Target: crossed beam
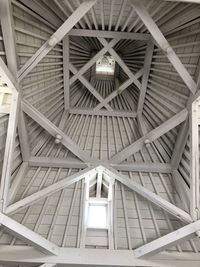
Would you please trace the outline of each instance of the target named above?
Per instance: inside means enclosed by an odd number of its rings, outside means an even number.
[[[200,221],[193,222],[189,214],[165,200],[159,196],[142,186],[111,168],[107,168],[106,166],[98,166],[96,167],[89,167],[85,169],[78,173],[72,175],[61,180],[13,204],[7,208],[7,214],[13,213],[34,203],[53,194],[58,191],[74,183],[79,181],[85,177],[89,175],[97,174],[99,170],[113,179],[119,181],[130,189],[136,192],[153,203],[180,219],[189,224],[169,234],[142,246],[138,248],[133,251],[135,257],[138,258],[142,257],[151,256],[171,246],[179,243],[183,240],[187,240],[190,238],[195,237],[195,232],[197,235],[200,228]],[[23,240],[27,241],[27,233],[28,235],[28,242],[34,244],[40,250],[46,253],[50,254],[59,255],[59,248],[54,245],[52,250],[52,245],[48,240],[46,243],[45,239],[37,239],[37,234],[36,234],[30,230],[25,230],[27,228],[17,223],[15,228],[15,221],[14,221],[5,215],[0,215],[0,221],[7,231],[13,233],[19,232],[18,236]]]
[[[76,70],[74,66],[70,62],[69,67],[70,71],[74,74],[74,76],[70,78],[69,83],[70,85],[76,81],[78,79],[82,82],[85,87],[93,94],[100,103],[93,109],[96,110],[96,111],[100,109],[104,106],[108,109],[106,110],[112,111],[112,109],[108,103],[109,102],[120,93],[121,93],[129,86],[133,83],[137,86],[138,90],[139,88],[140,90],[141,84],[138,79],[143,75],[143,69],[140,70],[134,75],[129,69],[123,61],[118,55],[113,48],[115,44],[120,40],[118,39],[114,39],[108,43],[105,39],[106,38],[98,38],[101,44],[102,43],[104,47],[91,59],[78,71]],[[103,99],[93,86],[82,76],[85,72],[95,64],[97,60],[107,52],[109,52],[120,66],[122,67],[125,72],[129,77],[129,79],[125,82],[105,99]]]
[[[117,173],[113,170],[104,169],[104,170],[134,191],[135,191],[180,219],[191,224],[182,228],[179,237],[175,232],[176,237],[173,241],[177,242],[188,237],[195,232],[199,230],[199,222],[191,223],[192,220],[189,214],[166,201],[150,191]],[[26,76],[37,64],[64,36],[97,1],[88,1],[83,3],[57,31],[52,36],[21,69],[18,74],[19,81]],[[7,231],[13,233],[20,238],[35,246],[40,250],[46,253],[57,254],[57,247],[53,244],[42,238],[34,232],[19,224],[3,214],[0,214],[0,222]],[[95,160],[98,165],[98,162],[83,151],[67,136],[57,127],[48,120],[39,112],[26,102],[22,102],[23,109],[28,115],[38,122],[39,117],[39,124],[54,136],[59,133],[62,139],[62,143],[76,155],[85,162],[89,164]],[[179,124],[184,121],[188,112],[184,110],[179,113],[149,133],[144,137],[117,154],[111,161],[113,163],[123,161],[128,156],[133,154],[133,151],[138,151],[144,145],[145,137],[153,141]],[[69,177],[28,197],[17,202],[11,205],[7,208],[7,212],[11,212],[23,206],[27,206],[44,197],[48,196],[54,192],[67,186],[67,182],[71,183],[83,178],[85,174],[96,169],[91,166],[83,170],[83,175],[80,171],[76,177]],[[129,77],[129,82],[133,82],[138,88],[142,87],[136,75],[133,75],[118,55],[112,48],[118,40],[113,40],[108,44],[104,38],[98,38],[105,47],[95,57],[80,70],[76,72],[72,70],[75,74],[70,80],[71,84],[78,78],[83,81],[82,75],[92,61],[97,62],[95,61],[108,50],[118,63],[125,71]],[[160,45],[162,49],[166,52],[167,56],[193,94],[196,90],[196,85],[193,81],[190,76],[169,46],[166,48]],[[136,5],[135,8],[139,15],[147,26],[149,21],[150,32],[152,29],[152,25],[155,26],[149,18],[147,13],[143,12],[143,6],[140,5],[139,1],[135,1]],[[158,243],[155,242],[138,249],[139,256],[147,255],[152,247],[154,252],[158,250]],[[158,30],[151,32],[159,45],[160,40],[156,37],[157,32],[160,38],[164,45],[168,45]],[[167,241],[169,246],[172,242],[167,238],[163,237],[163,243],[165,245]],[[109,108],[108,103],[104,103],[105,107]],[[3,70],[3,74],[6,73],[7,70]],[[145,20],[145,14],[148,20]],[[125,90],[125,86],[121,88]],[[137,250],[134,252],[137,254]]]
[[[140,70],[134,75],[129,69],[124,62],[116,52],[113,48],[119,40],[120,39],[114,39],[108,43],[105,39],[106,38],[99,38],[98,36],[98,39],[103,46],[103,48],[91,59],[78,71],[76,70],[74,66],[70,62],[69,67],[70,71],[74,74],[74,76],[70,78],[69,83],[70,85],[76,81],[78,79],[82,82],[85,87],[95,96],[100,103],[94,108],[94,112],[99,110],[104,106],[108,109],[106,110],[112,111],[112,109],[108,103],[120,93],[121,93],[133,83],[134,83],[139,90],[140,90],[141,86],[139,79],[143,74],[144,70],[143,68]],[[120,86],[105,99],[103,99],[95,89],[82,75],[90,68],[95,64],[97,60],[107,52],[108,52],[112,55],[115,60],[128,76],[130,78],[126,81]]]

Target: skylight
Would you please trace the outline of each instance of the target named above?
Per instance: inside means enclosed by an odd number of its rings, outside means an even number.
[[[113,75],[114,75],[115,65],[115,61],[111,56],[107,56],[105,55],[99,59],[96,63],[96,74]]]
[[[90,204],[88,208],[88,216],[87,227],[90,228],[107,228],[107,207],[106,205],[98,204]]]

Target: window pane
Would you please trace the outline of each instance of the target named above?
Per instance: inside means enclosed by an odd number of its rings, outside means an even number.
[[[107,226],[107,217],[106,206],[102,205],[89,205],[88,216],[88,228],[106,228]]]

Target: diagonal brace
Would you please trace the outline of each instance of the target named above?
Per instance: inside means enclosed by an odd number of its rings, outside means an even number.
[[[104,99],[102,97],[95,89],[91,84],[91,83],[86,80],[81,74],[78,78],[82,83],[95,97],[100,103],[100,104],[103,103]],[[71,72],[74,74],[76,74],[78,72],[74,66],[70,63],[69,62],[69,67]],[[106,107],[108,111],[112,111],[112,108],[106,103],[102,105]]]

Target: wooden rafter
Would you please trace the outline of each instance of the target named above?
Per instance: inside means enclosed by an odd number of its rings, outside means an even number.
[[[6,211],[6,214],[9,214],[26,207],[31,205],[40,200],[57,192],[58,191],[63,189],[74,183],[79,181],[89,174],[93,174],[96,173],[96,169],[93,167],[89,167],[79,172],[65,178],[41,190],[25,198],[20,200],[9,206],[8,207]]]
[[[91,162],[93,161],[89,155],[85,151],[81,150],[77,144],[73,141],[61,130],[57,127],[42,114],[36,109],[27,102],[26,101],[22,101],[22,107],[24,112],[34,120],[42,127],[53,136],[56,138],[56,135],[60,135],[61,139],[61,143],[73,153],[82,160],[86,162]]]
[[[16,92],[12,94],[11,110],[10,112],[8,126],[7,131],[7,135],[5,148],[3,165],[1,181],[0,193],[1,211],[3,211],[4,212],[7,206],[8,198],[8,194],[10,186],[11,180],[13,157],[15,145],[15,141],[17,124],[18,118],[19,94],[20,93]]]
[[[155,255],[155,254],[175,245],[179,243],[184,240],[187,240],[196,237],[200,228],[200,221],[196,221],[177,230],[168,234],[138,248],[133,251],[134,255],[138,258],[143,257],[149,257]]]
[[[106,266],[123,266],[130,267],[134,266],[147,267],[158,267],[162,266],[169,267],[188,267],[189,264],[193,267],[199,267],[199,262],[200,258],[199,253],[195,253],[171,252],[164,252],[154,256],[149,259],[136,258],[133,254],[133,250],[121,250],[95,249],[67,248],[60,248],[58,256],[51,256],[45,255],[31,247],[27,246],[13,245],[15,246],[3,246],[2,244],[1,248],[0,259],[0,263],[26,265],[48,263],[50,264],[55,263],[69,267],[73,266],[73,265],[93,267]]]
[[[92,0],[84,2],[72,13],[72,14],[58,29],[50,38],[50,39],[45,42],[41,47],[25,64],[19,71],[18,74],[18,79],[21,81],[38,63],[52,50],[54,46],[60,42],[63,38],[73,27],[90,9],[96,2],[96,0]]]
[[[137,114],[133,111],[125,111],[117,110],[113,111],[101,110],[93,110],[85,108],[73,108],[71,109],[70,109],[69,113],[73,114],[88,115],[104,116],[117,117],[122,117],[135,118]]]
[[[17,62],[16,44],[14,30],[14,24],[12,11],[11,0],[2,0],[0,3],[0,12],[1,24],[6,55],[7,66],[1,67],[1,75],[6,75],[7,77],[3,77],[7,82],[8,86],[14,90],[18,90],[20,99],[21,97],[21,89],[18,83],[17,79],[18,61]],[[24,161],[27,161],[30,153],[29,149],[27,133],[26,127],[23,116],[24,115],[21,110],[21,105],[19,104],[18,106],[19,118],[17,123],[18,129],[19,140],[21,149],[22,157]],[[19,103],[21,101],[19,98]]]
[[[199,179],[200,178],[199,173],[199,129],[200,121],[199,122],[200,115],[200,98],[199,98],[192,103],[190,114],[189,117],[189,122],[190,128],[189,126],[190,138],[190,212],[193,219],[194,220],[198,220],[200,217],[200,194],[199,190],[200,186]]]
[[[134,143],[128,146],[121,151],[115,155],[114,155],[110,161],[110,163],[119,163],[123,161],[136,152],[141,149],[145,142],[145,140],[152,142],[178,125],[185,120],[188,114],[188,111],[185,109],[183,110],[166,121],[159,126],[154,129],[134,142]]]
[[[157,44],[164,52],[169,60],[180,76],[189,89],[194,95],[197,89],[197,85],[176,54],[154,21],[149,14],[143,4],[140,0],[131,0],[131,2],[134,8],[138,15],[153,37]]]
[[[152,56],[153,56],[154,44],[152,42],[148,42],[148,44],[146,50],[144,65],[144,73],[142,77],[142,82],[141,89],[139,95],[139,97],[137,105],[137,113],[140,114],[141,114],[143,109],[145,98],[148,82],[149,75],[151,66]]]
[[[5,215],[1,213],[0,214],[0,223],[2,228],[7,232],[22,240],[30,245],[32,245],[40,251],[46,254],[54,255],[58,255],[59,248],[54,244],[44,238],[26,227],[20,224],[14,220]]]
[[[70,94],[69,77],[70,73],[69,72],[69,53],[70,55],[69,46],[70,48],[69,41],[69,35],[66,35],[63,39],[63,72],[64,92],[64,96],[65,110],[69,110],[70,106]]]
[[[80,169],[88,167],[87,166],[87,164],[75,159],[64,159],[48,157],[30,157],[29,160],[29,166],[46,167],[69,168],[76,168]],[[138,162],[135,162],[131,163],[113,164],[109,165],[117,170],[126,171],[139,171],[144,172],[167,173],[171,173],[171,166],[170,164],[160,163],[153,163],[141,162],[143,163]],[[90,163],[91,167],[94,163]],[[101,164],[101,162],[98,163]]]
[[[138,33],[119,32],[115,31],[111,31],[95,30],[77,29],[72,29],[69,33],[69,35],[74,36],[92,37],[105,38],[118,38],[123,39],[136,40],[147,41],[151,39],[151,38],[150,34]]]
[[[151,202],[160,207],[174,216],[181,220],[185,222],[190,223],[192,222],[192,219],[188,213],[179,208],[173,204],[167,201],[158,195],[152,192],[146,188],[121,174],[112,168],[106,169],[108,168],[105,168],[104,173],[105,173],[109,176],[125,185],[132,190],[136,192],[140,195],[147,199]]]

